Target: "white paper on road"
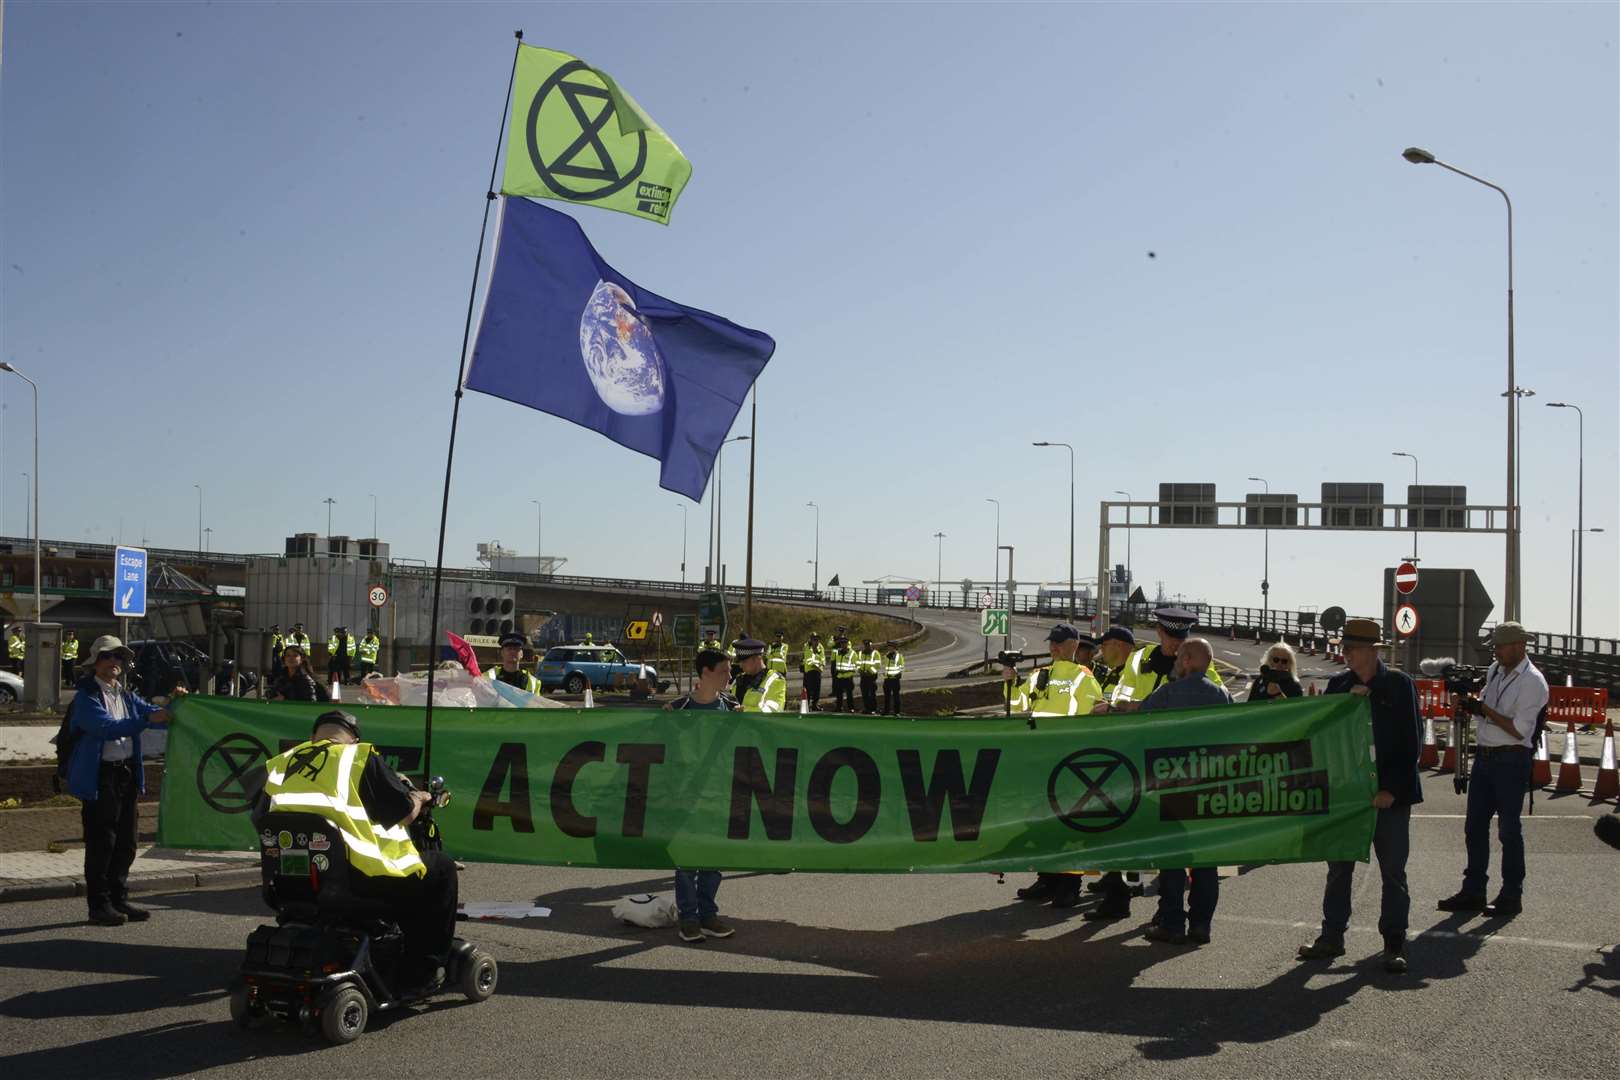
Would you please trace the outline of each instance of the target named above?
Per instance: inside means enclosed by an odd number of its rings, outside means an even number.
[[[470,919],[516,919],[549,917],[552,909],[525,902],[474,902],[459,905],[459,913]]]

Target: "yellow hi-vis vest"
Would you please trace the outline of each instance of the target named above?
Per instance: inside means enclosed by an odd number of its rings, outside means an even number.
[[[1142,702],[1155,690],[1172,679],[1170,675],[1153,672],[1147,668],[1148,657],[1155,651],[1160,649],[1160,645],[1155,643],[1141,648],[1132,653],[1122,668],[1111,699],[1114,703],[1129,702]],[[1212,660],[1205,674],[1210,680],[1218,685],[1224,685]]]
[[[886,677],[897,678],[901,676],[905,667],[905,662],[903,654],[897,651],[890,654],[885,658],[883,671]]]
[[[307,657],[311,652],[311,642],[307,633],[290,633],[285,636],[283,645],[296,645],[302,649]]]
[[[13,660],[20,660],[24,658],[26,646],[25,639],[19,635],[8,640],[8,648],[9,658]]]
[[[523,689],[532,694],[540,695],[542,691],[541,685],[534,675],[523,671],[521,667],[517,670],[526,680],[525,685],[517,688]],[[487,670],[484,676],[491,681],[501,681],[499,675],[503,668],[500,664]]]
[[[61,656],[65,660],[75,660],[79,657],[80,646],[76,637],[69,636],[62,644]]]
[[[862,650],[856,653],[857,666],[860,674],[876,676],[882,664],[881,654],[875,649],[870,652]]]
[[[1104,699],[1102,691],[1090,668],[1073,661],[1054,660],[1049,667],[1032,673],[1023,683],[1012,685],[1011,711],[1028,712],[1035,717],[1088,715],[1095,704]],[[1044,687],[1040,686],[1042,674],[1047,676]]]
[[[833,661],[835,678],[850,679],[854,676],[857,666],[857,653],[851,645],[839,650],[836,645],[831,654]]]
[[[268,761],[265,791],[271,811],[307,812],[318,814],[342,834],[351,867],[369,877],[424,877],[426,870],[404,824],[382,827],[370,822],[359,792],[360,779],[373,748],[369,743],[343,744],[323,739],[304,743]]]
[[[345,654],[350,657],[355,656],[357,645],[356,639],[351,634],[345,636],[346,640]],[[338,635],[334,632],[328,639],[327,647],[329,655],[336,656],[339,646]]]
[[[788,647],[786,643],[768,645],[765,655],[768,669],[781,674],[785,674],[787,670]]]
[[[733,683],[729,691],[730,695],[741,703],[741,712],[780,713],[785,709],[787,682],[783,674],[767,669],[754,687],[744,692],[740,689],[742,682],[750,676],[742,676]]]
[[[802,649],[801,660],[801,666],[805,672],[820,672],[825,664],[825,647],[820,643],[814,643],[806,642]]]
[[[362,663],[375,664],[379,655],[380,645],[380,640],[373,637],[366,637],[359,642],[358,651],[359,658]]]

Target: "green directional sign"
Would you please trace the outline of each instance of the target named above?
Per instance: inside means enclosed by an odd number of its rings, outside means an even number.
[[[717,639],[723,643],[727,640],[727,613],[723,594],[717,591],[700,594],[698,602],[698,627],[702,633],[714,628]]]
[[[1005,636],[1009,634],[1009,609],[986,608],[981,613],[981,634],[986,637],[999,636]]]
[[[697,628],[697,616],[690,614],[676,614],[673,620],[672,636],[674,644],[678,647],[692,648],[698,644]]]

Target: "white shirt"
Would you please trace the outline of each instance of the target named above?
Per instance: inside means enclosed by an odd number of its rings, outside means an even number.
[[[1518,734],[1516,739],[1487,717],[1479,718],[1475,735],[1480,746],[1503,746],[1522,745],[1530,748],[1537,716],[1549,699],[1548,685],[1544,676],[1530,661],[1528,655],[1516,668],[1503,670],[1499,662],[1493,662],[1488,670],[1487,681],[1480,699],[1490,708],[1510,717]]]
[[[96,681],[100,689],[104,705],[111,719],[120,721],[128,719],[122,690],[117,683],[108,683],[97,678]],[[104,740],[101,757],[103,761],[120,762],[129,759],[133,753],[133,738],[127,736]]]

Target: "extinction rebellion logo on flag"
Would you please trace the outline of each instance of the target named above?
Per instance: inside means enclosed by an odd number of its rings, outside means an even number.
[[[1149,749],[1144,757],[1149,791],[1159,791],[1160,821],[1327,814],[1329,802],[1329,778],[1326,770],[1314,770],[1309,740],[1283,742],[1198,745]]]

